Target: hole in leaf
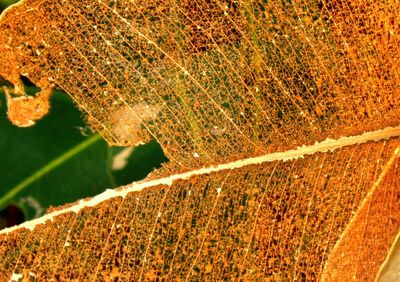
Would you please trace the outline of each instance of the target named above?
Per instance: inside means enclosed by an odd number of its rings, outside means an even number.
[[[21,75],[20,74],[20,79],[22,82],[24,86],[25,93],[30,96],[34,96],[39,92],[42,90],[34,84],[28,77]]]
[[[12,88],[13,86],[13,84],[9,81],[1,77],[0,78],[0,87],[6,86],[4,87],[8,88]]]
[[[15,205],[10,204],[10,205],[5,208],[4,210],[0,211],[0,228],[2,229],[4,228],[13,226],[21,223],[24,222],[24,216],[23,212],[20,208]]]
[[[99,140],[78,153],[71,158],[63,161],[62,165],[58,166],[39,179],[30,184],[19,194],[3,206],[16,201],[24,211],[25,220],[34,219],[35,210],[29,210],[20,204],[20,199],[31,196],[38,200],[44,210],[48,209],[50,204],[57,206],[76,201],[81,198],[92,197],[102,192],[106,189],[128,184],[134,181],[142,179],[150,173],[155,168],[159,168],[163,162],[169,161],[163,153],[160,146],[156,141],[152,141],[148,144],[136,147],[127,159],[127,164],[123,169],[118,171],[109,169],[112,177],[108,176],[108,161],[112,161],[116,154],[125,148],[108,147],[104,141]],[[0,107],[1,115],[2,129],[0,140],[0,166],[2,173],[0,179],[0,187],[11,187],[16,174],[20,176],[14,184],[22,182],[25,178],[46,166],[52,161],[59,158],[68,151],[84,142],[91,136],[82,136],[79,128],[85,126],[82,120],[82,116],[69,97],[64,93],[58,92],[51,97],[52,109],[49,115],[34,127],[22,130],[6,122],[5,107]],[[14,225],[19,223],[11,221],[0,215],[0,224],[6,224]],[[0,89],[0,104],[5,105],[5,97]],[[24,159],[24,166],[20,165],[20,159]],[[29,130],[29,138],[24,138]],[[52,143],[50,148],[46,140]],[[53,189],[54,185],[58,185],[58,189]],[[16,167],[11,171],[9,167]],[[12,143],[12,146],[6,145]],[[114,184],[111,179],[115,180]]]
[[[127,160],[126,166],[122,169],[113,171],[116,179],[129,179],[128,183],[119,183],[117,184],[125,185],[133,181],[141,180],[147,176],[151,172],[156,168],[160,168],[162,164],[169,161],[167,157],[164,154],[159,143],[153,140],[145,144],[137,146]],[[132,171],[134,173],[132,176]]]

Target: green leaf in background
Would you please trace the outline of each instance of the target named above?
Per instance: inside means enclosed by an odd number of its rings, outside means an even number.
[[[21,208],[27,220],[40,216],[50,206],[56,206],[101,193],[105,189],[127,184],[143,178],[156,167],[160,167],[161,163],[167,161],[159,145],[155,142],[129,149],[123,148],[109,147],[98,135],[84,136],[81,131],[85,126],[78,110],[68,96],[60,92],[56,92],[52,98],[52,108],[49,115],[32,127],[28,128],[19,128],[11,124],[6,117],[6,105],[3,92],[0,95],[0,209],[4,209],[7,205],[12,204]],[[119,156],[126,160],[126,165],[122,165],[118,170],[113,170],[113,161],[115,166],[115,156]],[[0,219],[0,228],[4,228],[8,219]],[[28,87],[30,92],[38,90],[32,87]]]
[[[0,0],[0,12],[6,8],[10,5],[15,3],[19,1],[17,0]]]

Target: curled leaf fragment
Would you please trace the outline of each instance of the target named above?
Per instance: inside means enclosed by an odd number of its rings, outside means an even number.
[[[34,125],[36,121],[42,118],[48,113],[50,108],[50,104],[49,100],[52,92],[52,88],[46,88],[34,96],[27,95],[23,89],[24,88],[17,87],[13,90],[4,87],[7,102],[7,115],[12,124],[21,127],[28,127]]]

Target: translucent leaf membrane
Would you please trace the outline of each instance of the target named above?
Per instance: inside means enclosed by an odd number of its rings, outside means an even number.
[[[86,207],[77,213],[71,212],[63,214],[36,226],[33,230],[19,229],[7,234],[0,234],[0,267],[5,278],[17,275],[26,279],[33,275],[38,281],[55,279],[63,281],[78,280],[128,281],[137,280],[167,279],[172,281],[187,280],[246,280],[299,281],[324,279],[328,281],[350,281],[355,277],[357,281],[372,281],[386,255],[400,223],[400,202],[399,177],[398,140],[349,147],[330,153],[320,153],[286,162],[278,161],[197,175],[185,180],[178,180],[169,185],[158,185],[107,200],[93,207]],[[348,243],[350,248],[342,248]]]
[[[312,143],[322,140],[397,125],[400,114],[399,83],[399,28],[400,6],[398,1],[210,1],[199,0],[79,1],[26,0],[3,15],[0,25],[0,76],[17,86],[9,99],[9,112],[19,112],[15,97],[22,95],[19,76],[26,76],[45,92],[54,87],[65,90],[85,113],[88,121],[110,144],[127,145],[147,140],[152,136],[160,143],[169,159],[182,167],[191,168],[204,164],[219,163]],[[37,113],[33,102],[31,109],[33,117],[9,117],[17,124],[30,124],[46,112]]]

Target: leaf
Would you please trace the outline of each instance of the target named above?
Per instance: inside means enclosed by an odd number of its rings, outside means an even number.
[[[122,277],[128,280],[149,275],[172,280],[190,278],[195,280],[206,275],[208,264],[214,264],[213,272],[204,277],[212,278],[223,277],[253,279],[265,277],[286,280],[306,279],[313,280],[320,278],[326,260],[359,206],[373,207],[370,212],[378,212],[377,222],[370,222],[371,216],[360,223],[368,237],[374,240],[354,246],[360,259],[348,267],[355,267],[354,272],[342,267],[325,270],[326,276],[340,274],[352,277],[356,272],[358,280],[364,281],[377,271],[376,256],[382,261],[385,255],[380,244],[389,245],[397,231],[400,221],[398,194],[398,165],[399,141],[371,143],[339,149],[332,153],[319,153],[287,161],[268,161],[268,157],[249,159],[247,165],[237,162],[151,181],[136,183],[124,189],[108,191],[96,197],[53,212],[42,218],[23,225],[32,230],[18,228],[9,235],[3,235],[2,247],[4,272],[22,273],[22,269],[28,269],[43,279],[50,279],[54,276],[62,280],[98,278],[118,267]],[[39,261],[29,254],[41,252],[47,250]],[[378,213],[381,209],[390,212],[390,219]],[[362,202],[369,198],[378,201],[376,207],[368,202]],[[354,258],[354,252],[344,253],[344,258]],[[46,234],[52,234],[53,241],[46,240]],[[15,261],[16,256],[24,259]],[[338,241],[345,241],[346,236]],[[270,261],[275,257],[276,263]]]
[[[8,116],[15,125],[25,125],[36,122],[48,107],[47,97],[54,87],[62,89],[74,99],[90,124],[111,144],[130,145],[156,138],[171,162],[145,180],[120,189],[107,191],[89,200],[57,208],[43,217],[19,227],[2,231],[0,252],[4,255],[0,263],[6,278],[33,273],[38,279],[79,280],[112,279],[228,280],[351,280],[368,281],[374,278],[399,228],[398,162],[399,138],[386,139],[399,136],[398,120],[400,105],[397,69],[399,65],[398,22],[400,5],[394,1],[367,3],[360,1],[236,1],[122,1],[62,2],[29,0],[21,3],[2,15],[0,34],[0,76],[7,81]],[[26,76],[42,90],[30,99],[21,87],[20,76]]]
[[[319,6],[316,0],[305,4],[306,10],[299,4],[269,4],[245,1],[241,4],[224,4],[218,1],[209,5],[202,1],[184,1],[177,3],[170,1],[165,2],[95,1],[82,5],[78,2],[29,1],[16,7],[3,15],[1,52],[4,56],[0,66],[1,76],[17,86],[10,90],[9,113],[20,113],[18,101],[24,97],[19,81],[21,75],[27,77],[43,90],[34,98],[45,110],[47,103],[42,98],[54,87],[62,89],[73,97],[91,124],[110,144],[131,145],[148,140],[150,135],[160,143],[175,169],[177,165],[190,169],[211,163],[216,164],[278,150],[284,150],[324,140],[398,125],[399,108],[398,89],[395,77],[399,62],[396,27],[389,17],[396,18],[398,5],[378,4],[367,6],[358,1],[354,10],[341,2]],[[122,129],[121,117],[126,115],[127,108],[131,110],[130,119],[143,119],[139,130],[136,120],[132,129]],[[32,110],[32,117],[16,117],[13,123],[29,124],[45,112]],[[144,105],[156,109],[155,119],[141,117],[140,108]],[[375,14],[367,28],[363,26],[363,14]],[[355,17],[355,24],[348,22],[346,13]],[[386,14],[381,11],[380,6],[391,8]],[[380,40],[376,43],[381,34],[390,34]]]

